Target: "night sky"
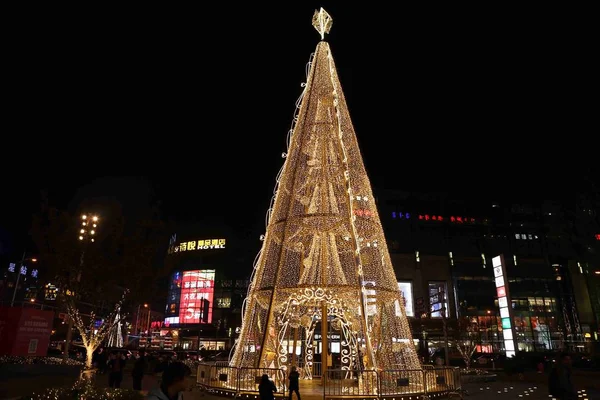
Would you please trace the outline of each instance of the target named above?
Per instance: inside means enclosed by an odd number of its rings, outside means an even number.
[[[51,205],[74,208],[86,193],[110,195],[126,202],[146,201],[149,193],[162,204],[163,215],[182,220],[198,220],[208,213],[246,227],[262,224],[285,148],[285,139],[305,75],[305,66],[320,37],[311,25],[313,10],[323,5],[335,19],[329,40],[370,178],[374,187],[512,197],[559,197],[572,192],[585,174],[598,178],[591,169],[597,132],[592,74],[596,69],[587,24],[516,16],[507,19],[438,14],[432,10],[390,10],[303,0],[280,9],[246,2],[239,6],[207,6],[192,13],[184,10],[121,15],[117,12],[47,19],[42,15],[24,17],[5,59],[11,72],[7,74],[9,99],[0,148],[4,164],[0,229],[14,238],[15,248],[25,238],[33,213],[38,209],[40,189],[48,190]],[[106,184],[105,176],[139,177]]]

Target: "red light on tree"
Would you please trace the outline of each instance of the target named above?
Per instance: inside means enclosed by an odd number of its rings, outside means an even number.
[[[427,222],[430,218],[429,215],[425,215],[425,219]]]
[[[463,218],[461,217],[457,217],[456,220],[457,222],[462,223],[463,222]]]
[[[420,219],[418,220],[420,220],[424,219],[423,218],[422,214],[421,216],[420,214],[418,218]]]
[[[455,217],[453,216],[450,217],[451,222],[455,222]]]
[[[432,216],[432,220],[436,221],[437,220],[437,216],[433,215],[435,216]]]
[[[443,217],[441,216],[436,217],[438,218],[438,221],[443,221]]]
[[[596,234],[595,236],[596,240],[600,241],[600,234]]]

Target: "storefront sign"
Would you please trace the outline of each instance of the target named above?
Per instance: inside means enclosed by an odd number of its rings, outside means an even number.
[[[46,356],[51,334],[54,315],[54,311],[46,311],[29,308],[5,307],[0,307],[0,355],[25,356]]]
[[[503,254],[492,258],[492,263],[497,294],[502,327],[503,331],[505,349],[506,353],[506,357],[511,357],[515,355],[517,350],[515,344],[514,338],[516,337],[513,324],[514,318],[512,307],[512,303],[509,295],[508,280],[506,277],[506,269]]]
[[[185,252],[190,251],[204,250],[217,249],[225,249],[226,239],[203,239],[199,240],[185,241],[178,244],[173,244],[169,246],[168,254]]]

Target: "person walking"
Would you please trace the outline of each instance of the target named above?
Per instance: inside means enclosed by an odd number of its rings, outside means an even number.
[[[302,400],[299,391],[299,376],[300,376],[297,370],[296,366],[292,366],[291,371],[288,377],[289,381],[289,400],[293,399],[292,398],[293,392],[295,392],[298,400]]]
[[[571,380],[572,370],[572,361],[571,356],[567,353],[561,353],[558,361],[556,365],[549,374],[549,379],[548,383],[550,395],[560,400],[577,400],[578,397],[577,392]]]
[[[142,382],[144,374],[146,370],[147,363],[146,362],[145,353],[142,349],[141,351],[139,351],[137,359],[135,360],[132,372],[133,388],[134,390],[141,391],[142,389]]]
[[[121,383],[123,378],[123,370],[126,361],[124,355],[117,352],[115,352],[110,356],[110,360],[108,361],[109,379],[109,387],[114,388],[120,388]]]
[[[267,374],[263,374],[260,383],[258,387],[259,392],[260,400],[275,400],[274,394],[277,390],[275,384],[269,378]]]

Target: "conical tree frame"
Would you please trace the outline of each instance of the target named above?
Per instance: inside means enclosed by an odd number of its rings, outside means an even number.
[[[350,370],[355,368],[416,369],[421,368],[413,342],[402,296],[399,290],[374,198],[328,43],[322,40],[317,46],[283,168],[279,178],[262,248],[257,260],[243,311],[242,328],[229,364],[237,367],[286,368],[298,360],[289,358],[290,351],[300,344],[306,373],[314,360],[314,335],[321,333],[323,339],[331,332],[339,335],[341,346],[341,368]],[[325,314],[327,323],[321,323]]]

